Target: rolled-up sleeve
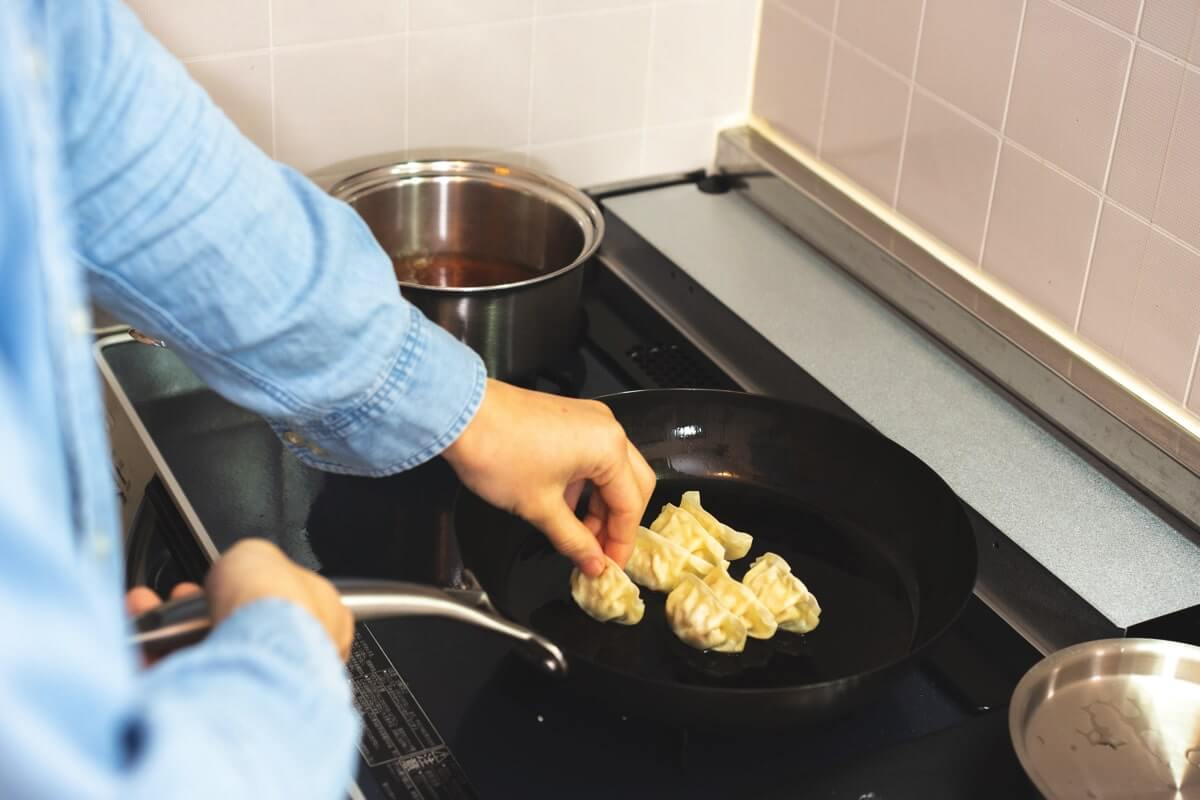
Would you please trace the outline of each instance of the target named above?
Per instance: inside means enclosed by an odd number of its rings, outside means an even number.
[[[353,210],[325,194],[303,176],[270,159],[244,138],[188,75],[185,69],[142,29],[134,15],[118,3],[102,1],[58,4],[53,28],[62,31],[56,61],[71,210],[77,225],[75,240],[97,302],[127,321],[164,339],[215,391],[265,417],[297,457],[324,470],[377,476],[407,469],[440,453],[465,428],[482,400],[487,374],[479,357],[428,320],[400,296],[389,259]]]
[[[344,791],[353,772],[354,751],[345,744],[355,740],[359,731],[348,682],[328,636],[311,615],[287,601],[266,599],[241,607],[214,631],[203,646],[179,651],[145,673],[127,735],[129,769],[123,777],[131,796],[152,796],[188,776],[197,792],[185,791],[180,796],[337,797]],[[295,722],[283,735],[264,719]],[[206,711],[196,711],[202,701]]]

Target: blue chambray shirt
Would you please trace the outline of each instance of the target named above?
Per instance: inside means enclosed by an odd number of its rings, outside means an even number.
[[[238,610],[206,641],[143,671],[125,642],[120,545],[99,387],[89,352],[89,298],[166,341],[218,392],[266,417],[298,458],[326,470],[375,475],[399,471],[433,457],[457,437],[481,402],[486,375],[479,359],[401,300],[387,260],[355,213],[251,146],[123,6],[110,0],[0,0],[0,449],[0,797],[335,797],[350,779],[357,725],[343,669],[317,622],[291,603],[266,599]]]

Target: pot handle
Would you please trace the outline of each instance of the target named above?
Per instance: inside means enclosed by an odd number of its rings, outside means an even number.
[[[342,601],[352,613],[356,621],[409,616],[433,616],[446,618],[494,631],[518,642],[518,652],[549,674],[564,676],[568,666],[564,654],[553,642],[492,612],[485,604],[466,605],[443,591],[430,586],[406,582],[356,579],[335,579],[333,583],[340,593]],[[203,639],[212,627],[207,597],[202,592],[165,603],[134,618],[135,633],[130,640],[150,656],[158,656]]]

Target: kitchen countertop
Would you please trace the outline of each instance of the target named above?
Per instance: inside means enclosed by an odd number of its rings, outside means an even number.
[[[735,194],[705,194],[689,185],[607,199],[605,205],[877,429],[924,460],[968,503],[1117,626],[1125,627],[1200,604],[1200,548],[1067,445],[1055,438],[994,388],[969,371],[876,296],[765,213]]]

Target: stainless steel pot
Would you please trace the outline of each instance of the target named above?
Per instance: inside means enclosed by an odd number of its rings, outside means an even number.
[[[332,195],[352,205],[399,268],[401,292],[433,321],[479,352],[492,376],[507,379],[527,378],[566,355],[581,329],[582,268],[600,244],[604,228],[601,211],[589,197],[565,183],[530,170],[484,162],[462,161],[415,161],[376,168],[345,179],[331,189]],[[446,264],[463,266],[454,285],[430,285]],[[478,272],[490,272],[491,285],[479,285]]]
[[[1200,798],[1200,647],[1154,639],[1110,639],[1082,643],[1056,652],[1033,667],[1016,686],[1009,711],[1010,732],[1018,758],[1038,789],[1050,800],[1101,800],[1109,798],[1183,800]]]

